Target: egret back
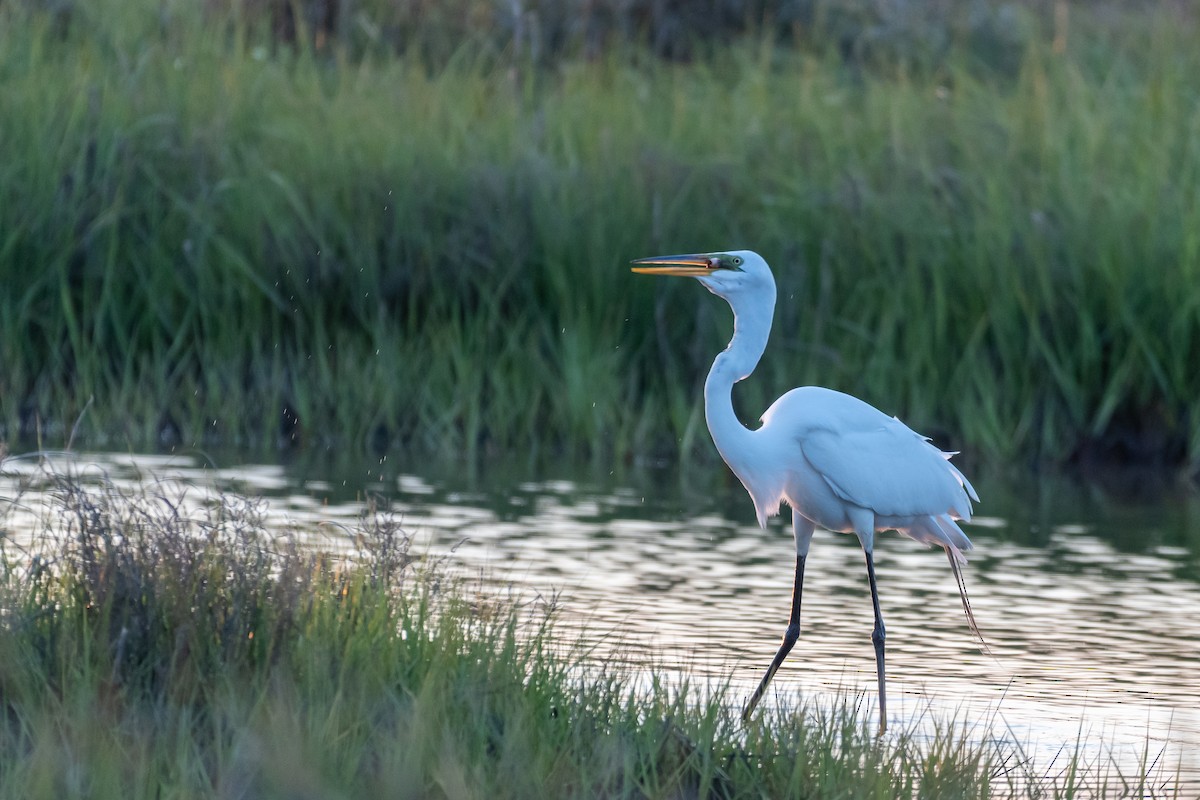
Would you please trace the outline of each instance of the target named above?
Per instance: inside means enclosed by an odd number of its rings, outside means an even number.
[[[877,529],[918,527],[908,534],[922,541],[929,535],[918,521],[928,518],[970,519],[972,499],[978,500],[973,488],[961,472],[947,461],[952,454],[944,453],[899,420],[850,395],[819,387],[801,387],[785,394],[763,414],[763,430],[775,438],[785,437],[795,449],[791,458],[802,459],[840,501],[874,513]],[[940,543],[949,542],[965,549],[971,545],[955,524],[952,533],[937,537]],[[942,531],[942,524],[930,523],[935,531]]]

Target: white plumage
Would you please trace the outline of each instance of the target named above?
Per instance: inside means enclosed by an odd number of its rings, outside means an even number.
[[[750,494],[761,526],[786,502],[791,508],[797,558],[792,612],[787,633],[771,665],[743,713],[747,719],[798,636],[804,566],[814,528],[856,533],[864,550],[876,622],[872,637],[875,643],[880,700],[880,733],[886,729],[884,646],[885,632],[879,607],[873,560],[874,532],[895,529],[920,542],[944,547],[957,581],[969,625],[978,634],[959,569],[972,545],[955,520],[969,520],[977,495],[966,477],[948,461],[953,453],[944,453],[899,420],[852,396],[822,387],[797,387],[782,396],[763,413],[761,427],[750,431],[735,417],[731,397],[733,384],[749,376],[766,350],[776,298],[775,280],[766,262],[753,251],[742,251],[648,258],[634,262],[636,273],[693,276],[712,292],[728,301],[734,313],[734,334],[727,348],[716,357],[705,384],[705,418],[719,452]]]

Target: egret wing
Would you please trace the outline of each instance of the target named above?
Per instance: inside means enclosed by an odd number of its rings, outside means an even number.
[[[949,514],[955,518],[970,519],[972,498],[978,500],[973,489],[962,474],[947,461],[950,456],[894,418],[885,418],[886,423],[859,430],[811,429],[800,438],[800,447],[805,457],[838,497],[857,506],[871,510],[878,516],[901,517]]]

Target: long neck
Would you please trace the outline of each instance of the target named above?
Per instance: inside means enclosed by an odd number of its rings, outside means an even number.
[[[727,348],[716,357],[706,380],[704,392],[706,420],[713,439],[724,460],[741,477],[740,463],[752,447],[753,433],[738,420],[732,404],[732,388],[735,383],[749,376],[757,365],[766,347],[774,311],[774,291],[768,296],[761,296],[753,306],[744,307],[742,302],[729,300],[734,313],[734,333]]]

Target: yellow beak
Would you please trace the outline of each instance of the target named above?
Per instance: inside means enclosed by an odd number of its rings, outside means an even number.
[[[631,269],[634,273],[657,275],[680,276],[699,276],[710,274],[715,266],[713,258],[707,255],[689,254],[685,255],[664,256],[640,259],[633,261]]]

